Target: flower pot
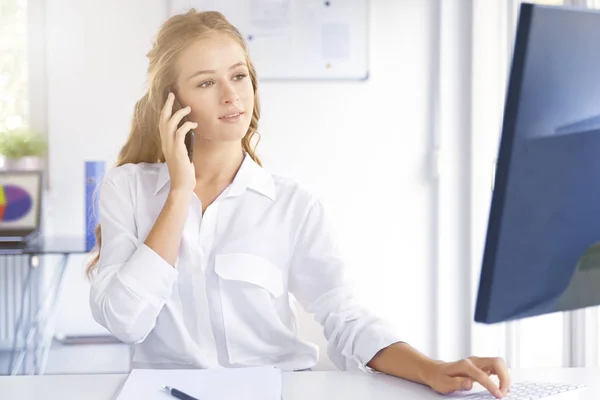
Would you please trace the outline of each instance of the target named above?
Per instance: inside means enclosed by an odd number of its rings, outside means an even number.
[[[4,162],[2,168],[4,170],[10,171],[31,170],[44,170],[44,159],[36,156],[26,156],[19,158],[3,158]]]

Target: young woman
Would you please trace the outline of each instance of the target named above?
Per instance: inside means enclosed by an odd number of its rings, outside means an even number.
[[[293,294],[324,328],[330,359],[341,369],[359,368],[368,373],[381,372],[428,385],[440,394],[471,388],[476,380],[499,398],[508,391],[509,377],[503,359],[474,357],[449,363],[429,359],[405,343],[388,325],[356,303],[344,282],[344,265],[337,251],[320,202],[291,180],[270,174],[262,167],[253,147],[260,115],[256,74],[241,35],[220,13],[191,11],[168,19],[160,30],[149,56],[148,91],[135,106],[130,136],[120,152],[117,167],[108,172],[101,187],[97,233],[99,252],[87,268],[91,279],[91,307],[95,319],[123,342],[135,344],[133,362],[136,368],[203,368],[271,365],[287,370],[304,370],[316,365],[318,347],[298,338],[289,294]],[[184,139],[189,129],[196,133],[191,163]],[[493,373],[500,377],[500,388],[488,376]]]

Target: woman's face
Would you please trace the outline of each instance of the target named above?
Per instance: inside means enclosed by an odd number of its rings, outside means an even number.
[[[199,40],[185,50],[177,61],[177,66],[179,73],[177,80],[177,97],[182,107],[191,106],[191,112],[187,115],[188,120],[198,123],[198,127],[194,129],[197,139],[213,141],[228,141],[241,140],[247,132],[252,116],[254,104],[254,92],[245,60],[245,54],[241,47],[235,40],[224,34],[216,34],[208,38]]]

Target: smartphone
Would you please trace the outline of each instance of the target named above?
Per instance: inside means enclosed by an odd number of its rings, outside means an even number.
[[[193,130],[189,130],[186,134],[184,141],[190,162],[194,161],[193,160],[193,153],[195,134]],[[182,107],[177,98],[175,96],[172,112],[173,114],[177,111],[181,109]],[[178,125],[178,129],[187,121],[187,117],[185,115]],[[165,97],[165,102],[169,92],[167,90]]]

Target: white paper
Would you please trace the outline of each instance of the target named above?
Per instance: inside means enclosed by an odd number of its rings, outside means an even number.
[[[322,24],[322,57],[326,60],[348,60],[350,57],[350,28],[347,24],[333,23]]]
[[[280,400],[282,395],[282,375],[281,370],[273,367],[251,367],[247,368],[230,368],[199,370],[170,370],[136,369],[132,370],[117,400],[161,400],[176,399],[162,388],[163,385],[175,388],[201,400]]]
[[[253,25],[262,27],[264,29],[284,29],[289,30],[291,23],[291,15],[292,9],[290,0],[250,0],[250,20]]]

